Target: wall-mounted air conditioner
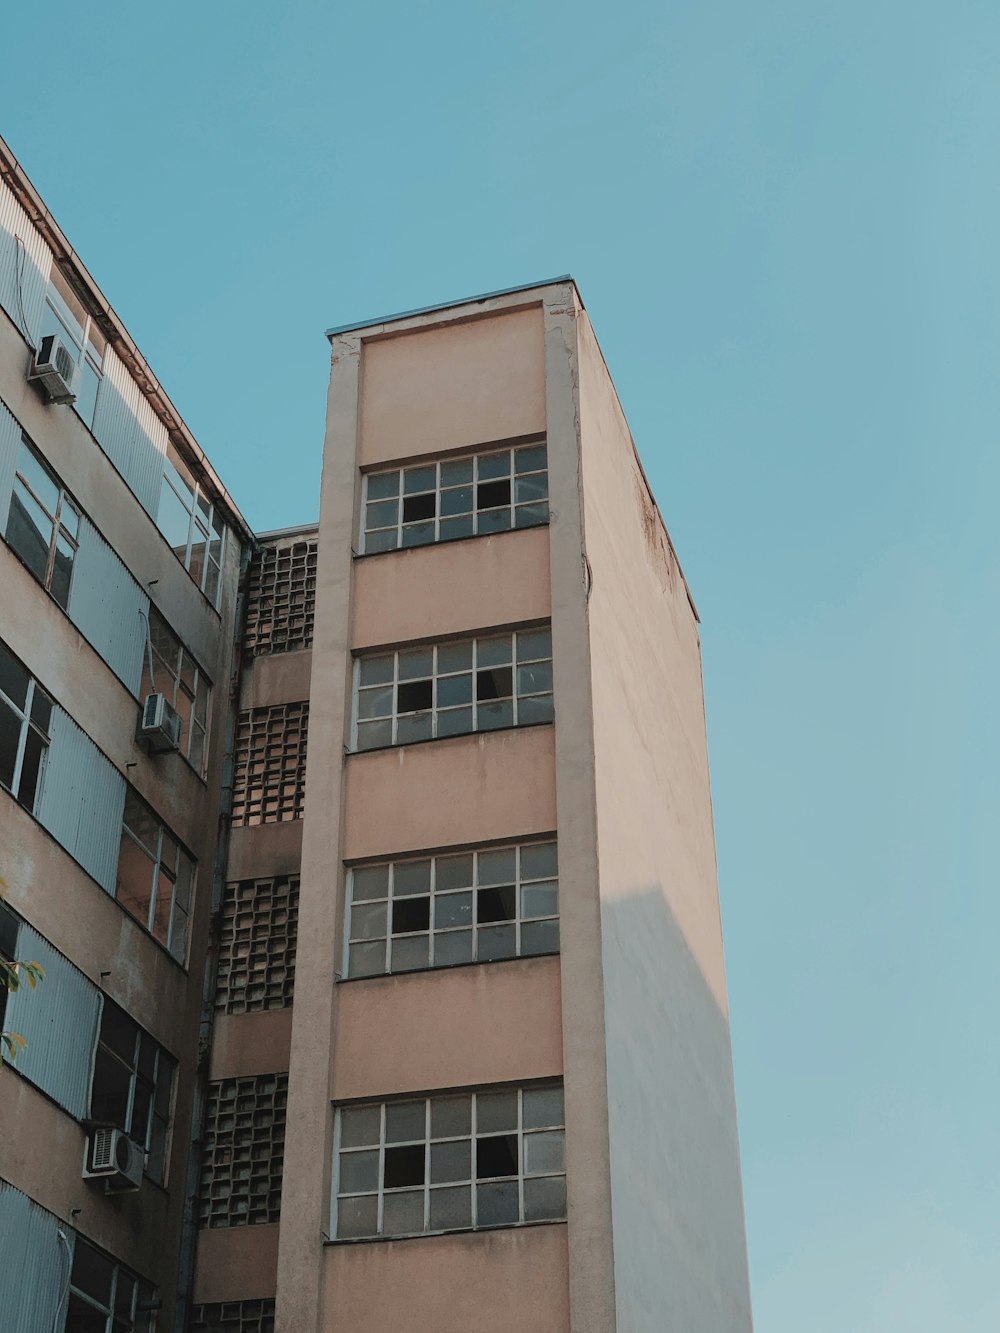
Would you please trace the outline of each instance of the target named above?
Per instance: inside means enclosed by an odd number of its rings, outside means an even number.
[[[142,1148],[116,1127],[99,1127],[92,1131],[89,1139],[86,1158],[82,1174],[84,1179],[104,1179],[107,1193],[120,1193],[137,1191],[141,1187],[144,1167],[144,1153]]]
[[[138,732],[138,738],[150,754],[157,754],[177,751],[180,747],[182,720],[180,716],[162,693],[154,693],[147,696],[144,701]]]
[[[78,370],[76,360],[64,342],[56,335],[48,335],[42,339],[41,344],[32,361],[27,379],[41,383],[51,403],[73,403],[76,397],[75,387]]]

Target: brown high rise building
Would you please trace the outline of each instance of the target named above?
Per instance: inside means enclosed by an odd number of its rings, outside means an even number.
[[[252,537],[179,421],[165,420],[155,498],[130,481],[128,452],[101,437],[102,379],[91,424],[25,379],[42,326],[17,326],[17,272],[9,305],[0,267],[0,301],[7,312],[0,397],[74,512],[97,514],[146,601],[126,681],[75,616],[52,588],[59,541],[41,577],[8,525],[5,552],[19,596],[0,633],[16,664],[103,756],[110,835],[58,832],[55,734],[30,801],[4,771],[0,814],[19,849],[0,866],[10,883],[11,950],[43,940],[71,979],[14,999],[31,1038],[21,1063],[0,1075],[0,1103],[20,1126],[0,1158],[0,1213],[33,1280],[0,1275],[0,1295],[19,1302],[11,1333],[119,1328],[87,1285],[111,1275],[133,1302],[120,1327],[210,1333],[653,1333],[748,1333],[751,1323],[696,614],[576,287],[569,278],[331,331],[332,364],[319,525]],[[57,256],[104,346],[135,377],[115,420],[168,403],[142,363],[115,349],[110,313],[69,256]],[[171,703],[183,717],[180,749],[158,754],[136,720],[148,694],[171,693],[162,657],[177,664]],[[122,1176],[81,1179],[81,1161],[113,1127],[140,1155],[139,1186]],[[216,519],[226,532],[217,615],[207,594],[197,534]],[[174,908],[164,916],[137,888],[153,835]],[[91,1026],[69,1042],[54,1037],[73,986],[93,997]],[[175,457],[193,481],[186,544],[167,534],[183,498]],[[182,951],[171,940],[181,898],[190,927]],[[15,764],[34,723],[22,700]],[[105,881],[82,858],[104,846]],[[199,680],[211,682],[211,708],[198,713]],[[73,689],[74,660],[93,677],[85,690]],[[28,633],[43,600],[51,631]],[[85,323],[76,362],[93,359]],[[8,162],[8,185],[28,189]],[[195,724],[206,736],[192,761]]]

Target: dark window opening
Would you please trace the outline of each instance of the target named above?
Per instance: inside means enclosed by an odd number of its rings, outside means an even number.
[[[432,708],[433,698],[433,684],[431,679],[401,682],[397,685],[397,713],[405,713],[421,711]]]
[[[429,930],[430,921],[430,897],[425,897],[395,899],[393,903],[392,920],[392,934],[402,934]]]
[[[423,1144],[417,1145],[385,1147],[383,1183],[385,1188],[391,1188],[422,1185],[424,1181],[425,1151]]]
[[[509,698],[513,695],[513,678],[512,667],[499,667],[477,672],[477,692],[476,696],[478,701]]]
[[[477,508],[485,509],[510,505],[510,483],[509,479],[486,482],[479,482],[477,489]]]
[[[436,496],[434,492],[423,494],[403,497],[403,523],[431,520],[435,519],[436,512]]]
[[[514,920],[516,915],[516,891],[514,885],[484,888],[478,891],[478,920],[479,924]]]
[[[502,1177],[516,1176],[518,1172],[518,1138],[517,1134],[477,1138],[476,1153],[477,1175],[478,1180]]]

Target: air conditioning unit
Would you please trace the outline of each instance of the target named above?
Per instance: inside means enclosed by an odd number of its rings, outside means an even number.
[[[143,1178],[144,1160],[143,1149],[116,1127],[99,1127],[92,1131],[88,1145],[87,1156],[82,1174],[84,1179],[104,1179],[107,1193],[121,1193],[137,1191],[141,1186]]]
[[[28,380],[40,382],[50,401],[56,403],[73,403],[76,397],[75,388],[78,368],[75,357],[63,341],[56,335],[48,335],[43,338],[40,346],[32,361],[28,376]]]
[[[162,693],[152,693],[145,698],[138,733],[138,738],[150,754],[157,754],[177,751],[180,747],[182,720],[180,716]]]

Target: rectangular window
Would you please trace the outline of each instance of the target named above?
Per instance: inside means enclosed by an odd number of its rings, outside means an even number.
[[[546,446],[543,442],[385,472],[366,474],[363,479],[361,554],[367,554],[532,526],[549,521]]]
[[[550,841],[355,867],[349,872],[344,972],[350,978],[559,952],[557,846]]]
[[[145,1151],[145,1173],[156,1182],[163,1183],[165,1172],[173,1077],[177,1062],[120,1008],[105,997],[95,1062],[91,1098],[91,1119],[100,1124],[117,1126]]]
[[[354,749],[363,750],[473,732],[549,721],[553,719],[551,634],[548,628],[405,649],[390,654],[359,657],[355,665]]]
[[[218,607],[226,529],[221,518],[206,492],[172,444],[168,443],[156,521],[160,530],[191,577],[213,606]]]
[[[182,718],[181,750],[199,775],[204,776],[207,759],[207,738],[209,711],[211,699],[211,683],[187,650],[154,607],[150,606],[148,623],[149,633],[149,650],[144,659],[141,694],[163,693]],[[150,658],[152,662],[152,677],[150,673]]]
[[[157,1302],[155,1288],[130,1272],[111,1257],[77,1236],[75,1240],[65,1320],[62,1326],[63,1333],[155,1333]]]
[[[148,806],[129,788],[126,795],[115,895],[120,904],[183,965],[186,958],[188,924],[192,903],[195,862]]]
[[[89,429],[93,425],[98,395],[103,376],[103,365],[107,341],[97,324],[57,266],[53,264],[43,314],[41,337],[56,334],[74,358],[78,368],[74,409]]]
[[[34,812],[41,785],[48,748],[52,701],[18,660],[0,642],[0,783],[29,811]]]
[[[522,1088],[500,1089],[339,1108],[336,1121],[335,1235],[339,1239],[357,1239],[485,1228],[566,1219],[563,1089],[559,1083]]]
[[[9,545],[35,577],[52,595],[61,607],[67,607],[79,532],[80,513],[59,482],[37,455],[26,439],[22,437],[18,456],[5,537]]]

